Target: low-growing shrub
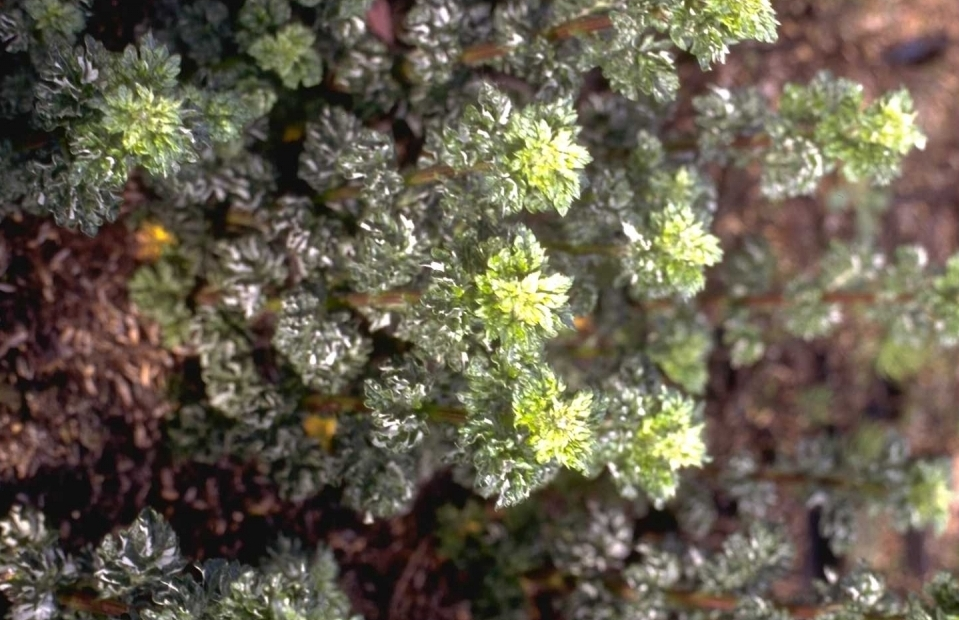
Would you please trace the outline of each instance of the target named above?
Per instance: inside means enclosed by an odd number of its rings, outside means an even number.
[[[443,544],[453,560],[488,566],[489,615],[518,614],[517,583],[523,572],[544,564],[565,573],[570,617],[662,617],[669,609],[753,619],[796,616],[937,618],[955,614],[956,584],[945,578],[934,580],[926,602],[896,603],[873,573],[854,572],[823,587],[824,608],[777,606],[767,588],[793,557],[779,532],[761,525],[780,483],[805,483],[837,550],[850,543],[855,506],[882,507],[904,528],[944,523],[948,499],[945,470],[937,461],[911,458],[902,437],[868,426],[850,438],[815,437],[773,464],[747,454],[710,464],[702,411],[710,350],[726,346],[735,368],[758,363],[769,342],[786,334],[808,340],[827,335],[853,307],[886,334],[878,350],[878,368],[897,379],[917,370],[931,349],[959,340],[959,258],[932,266],[920,247],[904,247],[885,257],[869,239],[836,240],[818,265],[780,287],[773,254],[756,241],[728,253],[710,229],[719,204],[715,170],[729,166],[758,171],[759,192],[769,202],[814,194],[824,178],[884,187],[897,177],[903,156],[925,144],[904,89],[869,99],[859,85],[826,72],[769,98],[756,88],[707,90],[692,101],[688,134],[674,129],[681,63],[713,67],[740,41],[773,42],[777,23],[769,0],[503,0],[418,0],[402,10],[363,0],[151,1],[133,26],[86,1],[12,0],[0,7],[0,40],[3,44],[0,215],[41,214],[91,235],[118,215],[131,174],[147,196],[126,218],[151,245],[129,286],[137,307],[160,324],[166,346],[200,368],[199,389],[175,391],[166,437],[184,458],[214,461],[226,456],[256,461],[292,500],[339,486],[344,503],[373,519],[404,511],[422,480],[441,468],[506,512],[492,518],[477,504],[448,509]],[[148,511],[128,532],[109,539],[88,559],[68,558],[20,512],[5,524],[0,587],[14,602],[13,618],[140,612],[143,617],[335,618],[347,615],[325,556],[312,565],[284,552],[263,574],[216,562],[201,566],[202,580],[187,575],[169,529]],[[688,549],[633,545],[633,524],[640,511],[672,505],[692,529],[709,527],[710,500],[681,473],[702,466],[736,501],[749,524],[709,560]],[[534,492],[564,498],[570,509],[560,516],[531,509]]]

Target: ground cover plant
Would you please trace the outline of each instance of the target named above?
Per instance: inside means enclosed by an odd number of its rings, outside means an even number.
[[[868,566],[826,573],[812,597],[778,599],[772,587],[795,561],[790,540],[772,520],[779,486],[801,486],[817,512],[817,532],[836,555],[854,545],[859,512],[880,513],[902,529],[944,526],[950,497],[946,463],[910,454],[908,442],[888,425],[868,424],[840,436],[815,431],[775,458],[750,449],[711,455],[704,435],[709,355],[721,346],[735,369],[758,364],[775,341],[826,337],[852,316],[874,332],[865,362],[892,381],[906,380],[959,340],[959,256],[936,265],[918,245],[883,252],[867,208],[856,204],[857,233],[832,239],[829,251],[800,274],[786,274],[759,235],[727,248],[712,231],[723,170],[745,170],[768,205],[817,193],[822,184],[879,189],[897,179],[904,156],[926,144],[907,90],[870,96],[857,83],[826,72],[772,94],[757,88],[710,88],[684,98],[680,76],[721,64],[740,42],[774,42],[778,19],[766,0],[522,1],[421,0],[402,7],[365,1],[265,0],[146,3],[138,16],[116,15],[95,2],[25,0],[0,7],[3,72],[0,213],[9,224],[40,216],[92,236],[122,215],[140,240],[139,263],[128,284],[130,300],[152,321],[181,371],[169,385],[162,435],[175,459],[194,463],[249,462],[290,502],[305,502],[327,492],[370,524],[409,511],[423,483],[442,472],[472,494],[434,510],[439,554],[479,581],[468,612],[477,617],[529,617],[530,588],[539,590],[558,617],[937,618],[956,614],[959,586],[946,574],[932,579],[924,596],[897,597]],[[17,504],[0,527],[0,586],[14,618],[121,616],[156,618],[346,618],[353,613],[337,586],[334,556],[279,539],[271,556],[256,569],[213,558],[191,567],[169,525],[152,508],[93,548],[65,551],[34,508]],[[656,541],[639,537],[639,522],[675,518],[677,531]],[[727,510],[736,513],[739,529],[711,542]]]

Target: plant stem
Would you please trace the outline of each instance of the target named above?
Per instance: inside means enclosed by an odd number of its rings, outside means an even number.
[[[770,292],[734,297],[718,294],[702,296],[696,298],[699,308],[705,312],[713,311],[722,314],[733,308],[749,308],[753,309],[776,308],[788,305],[791,301],[785,294],[778,292]],[[821,297],[822,303],[849,306],[873,303],[877,301],[878,293],[871,291],[832,291],[824,293]],[[667,310],[676,306],[678,302],[669,298],[664,298],[633,304],[647,310]],[[914,299],[914,295],[910,293],[905,293],[888,300],[892,303],[904,303]]]
[[[301,404],[307,409],[315,413],[328,414],[346,412],[362,413],[368,411],[362,397],[343,395],[329,395],[317,393],[312,393],[302,399]],[[466,419],[466,411],[451,407],[446,407],[431,403],[424,406],[422,410],[426,415],[434,419],[455,424],[462,424]]]
[[[438,164],[429,167],[413,171],[404,175],[404,184],[408,187],[416,187],[436,182],[446,178],[451,178],[468,173],[485,171],[491,168],[488,164],[480,164],[462,169],[457,169],[447,165]],[[362,188],[359,186],[345,185],[327,190],[314,199],[319,203],[326,203],[346,200],[358,197]]]
[[[628,250],[627,246],[621,245],[612,245],[590,244],[577,245],[560,242],[548,242],[544,241],[540,243],[544,248],[567,254],[578,256],[587,256],[591,255],[600,256],[610,256],[612,257],[624,255]]]
[[[104,616],[120,616],[131,612],[130,606],[118,600],[97,598],[93,595],[86,593],[67,589],[56,594],[58,603],[73,610]]]
[[[814,474],[805,472],[771,468],[758,470],[745,476],[748,480],[769,482],[782,487],[812,484],[831,489],[853,489],[867,496],[882,496],[886,490],[883,485],[866,480],[859,479],[853,474],[843,475],[843,471],[833,474]],[[716,479],[722,474],[721,470],[712,466],[707,466],[699,470],[708,478]]]
[[[336,298],[336,302],[342,302],[354,308],[363,307],[371,307],[380,309],[405,308],[412,304],[418,303],[422,296],[422,292],[401,290],[395,290],[382,293],[350,293]]]
[[[473,170],[457,170],[450,166],[444,165],[435,165],[433,166],[419,170],[405,176],[406,185],[411,187],[423,185],[438,181],[445,178],[450,178]]]
[[[660,591],[669,611],[701,612],[709,618],[720,618],[720,614],[734,612],[740,605],[743,599],[733,594],[717,593],[710,593],[678,588],[666,588]],[[844,607],[841,603],[808,604],[771,600],[772,606],[779,610],[783,611],[796,620],[812,620],[821,616],[843,611]],[[625,581],[620,574],[604,579],[605,586],[616,596],[627,601],[637,601],[646,595],[638,592]],[[554,569],[542,579],[548,582],[566,582],[571,578],[578,579]],[[867,613],[863,615],[864,620],[906,620],[904,615],[884,615]]]
[[[732,612],[740,605],[740,598],[731,595],[713,594],[676,590],[667,590],[665,594],[666,600],[671,604],[685,609],[705,611]],[[843,609],[842,604],[812,605],[783,602],[773,604],[784,611],[797,620],[811,620],[825,614],[837,612]],[[902,620],[903,616],[891,615],[865,614],[865,618],[869,620]],[[629,591],[631,598],[635,597],[635,593]]]
[[[555,41],[560,41],[566,39],[607,29],[613,26],[610,17],[606,14],[592,14],[578,17],[557,26],[546,32],[545,36],[548,40]]]
[[[594,13],[576,17],[562,24],[556,26],[539,34],[547,39],[553,42],[607,29],[612,27],[612,22],[608,15]],[[460,61],[467,65],[477,65],[489,60],[505,56],[514,48],[510,45],[502,45],[494,43],[483,43],[465,49],[460,56]]]
[[[337,202],[355,198],[359,196],[360,190],[360,186],[349,186],[348,185],[331,189],[324,192],[319,196],[317,201],[320,203],[324,203]]]
[[[789,305],[791,300],[780,291],[733,297],[719,294],[696,297],[699,309],[708,315],[721,317],[734,308],[763,309],[773,309]],[[416,303],[421,299],[423,293],[415,291],[397,290],[374,294],[352,293],[337,298],[336,302],[356,308],[361,307],[370,307],[382,309],[400,309]],[[831,291],[823,294],[821,298],[822,303],[849,306],[876,303],[879,294],[872,291]],[[605,246],[593,245],[575,246],[560,244],[543,244],[552,249],[578,255],[596,255],[615,256],[623,252],[624,246]],[[667,311],[682,303],[670,298],[634,302],[633,306],[646,312]],[[915,299],[912,293],[903,293],[889,300],[892,303],[904,303]],[[576,328],[582,333],[591,332],[589,317],[579,317],[583,325]]]
[[[738,598],[734,596],[675,590],[668,590],[665,594],[666,600],[671,604],[686,609],[706,611],[734,611],[740,602]],[[778,604],[777,607],[787,610],[790,615],[798,619],[810,619],[832,610],[833,606],[824,606],[785,604]]]

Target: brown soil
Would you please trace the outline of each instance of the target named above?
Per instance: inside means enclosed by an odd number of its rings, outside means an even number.
[[[158,330],[133,314],[126,299],[126,282],[136,265],[133,259],[134,240],[122,224],[108,226],[94,239],[61,229],[51,221],[6,219],[0,244],[0,326],[0,482],[19,481],[14,485],[0,484],[3,504],[9,503],[15,490],[36,496],[49,510],[67,515],[60,532],[71,539],[71,522],[92,522],[92,532],[81,526],[80,538],[107,531],[115,522],[132,519],[145,499],[152,468],[152,448],[160,436],[160,421],[169,409],[161,389],[172,357],[158,346]]]
[[[863,84],[868,98],[904,86],[912,93],[919,123],[928,137],[927,147],[907,157],[902,176],[887,192],[890,205],[881,222],[879,241],[887,251],[903,243],[924,245],[933,263],[940,263],[959,249],[956,172],[959,161],[959,129],[955,103],[959,89],[959,4],[946,0],[784,0],[775,3],[781,22],[779,41],[773,46],[751,45],[734,49],[729,62],[710,76],[710,81],[728,88],[753,84],[773,99],[786,82],[805,82],[823,69]],[[852,318],[834,337],[817,343],[786,341],[770,349],[763,363],[754,369],[730,373],[721,352],[716,356],[710,410],[716,431],[734,425],[755,430],[742,436],[734,447],[722,431],[711,434],[715,454],[751,447],[789,453],[797,438],[814,426],[850,429],[866,420],[892,424],[906,434],[915,453],[948,456],[955,453],[957,380],[955,352],[944,353],[909,385],[891,385],[873,372],[868,342],[878,335]],[[813,267],[809,257],[820,257],[829,237],[850,237],[854,228],[852,213],[830,210],[823,205],[829,191],[862,191],[826,183],[815,200],[794,200],[781,205],[763,203],[747,174],[736,174],[726,185],[716,229],[730,246],[742,235],[759,229],[772,245],[784,271],[798,273]],[[936,569],[959,567],[955,544],[959,531],[959,519],[952,519],[942,539],[921,531],[897,535],[882,518],[860,518],[859,544],[850,559],[861,558],[887,572],[896,587],[913,588]],[[807,520],[788,516],[805,513],[804,496],[784,497],[777,510],[799,540],[810,535]],[[809,567],[809,555],[798,559],[797,570]]]

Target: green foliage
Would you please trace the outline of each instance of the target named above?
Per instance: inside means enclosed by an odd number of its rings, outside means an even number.
[[[33,20],[35,28],[40,31],[41,37],[45,40],[54,40],[58,37],[65,41],[72,42],[77,34],[83,30],[86,24],[86,16],[83,8],[90,5],[86,3],[77,4],[58,0],[26,0],[23,4],[23,8],[27,15]]]
[[[277,350],[286,357],[308,387],[323,393],[339,393],[358,376],[367,362],[372,351],[371,343],[358,330],[357,326],[347,313],[337,312],[325,317],[319,311],[322,307],[317,296],[302,290],[284,298],[273,337],[273,343]]]
[[[899,433],[876,425],[862,425],[851,438],[840,439],[821,434],[807,437],[798,445],[795,456],[778,458],[764,471],[754,459],[742,458],[731,464],[724,474],[725,482],[744,510],[754,518],[765,519],[776,499],[775,480],[793,479],[800,483],[808,497],[822,509],[821,531],[837,554],[842,553],[854,543],[858,531],[851,519],[857,510],[863,509],[872,514],[883,512],[890,516],[896,529],[903,531],[909,528],[942,527],[947,514],[950,494],[949,465],[938,459],[921,459],[910,456],[908,445]]]
[[[86,617],[123,614],[153,620],[213,619],[226,617],[247,619],[278,618],[307,618],[315,620],[351,619],[349,601],[336,585],[337,570],[331,554],[323,549],[309,557],[289,541],[281,539],[269,560],[259,570],[213,558],[195,566],[199,581],[188,570],[172,528],[153,509],[145,509],[131,526],[107,536],[94,551],[86,550],[76,557],[66,556],[43,527],[43,517],[17,504],[7,518],[0,522],[0,569],[7,577],[0,584],[0,590],[14,600],[13,619],[37,618]]]
[[[561,274],[544,275],[542,271],[546,258],[545,252],[530,231],[521,230],[510,246],[498,251],[489,258],[486,272],[475,277],[475,283],[478,307],[476,314],[485,326],[487,340],[492,342],[498,339],[504,346],[525,349],[533,348],[549,338],[556,336],[562,324],[563,312],[567,312],[568,292],[571,282]]]
[[[533,105],[514,112],[512,102],[502,93],[486,85],[479,94],[479,106],[471,106],[464,113],[462,126],[444,132],[441,158],[465,172],[475,170],[480,173],[488,186],[486,202],[506,214],[552,210],[564,216],[580,192],[580,172],[592,160],[587,150],[574,142],[578,132],[571,100],[562,100],[551,104]]]
[[[272,557],[259,571],[244,571],[233,583],[229,584],[228,595],[219,601],[211,617],[227,617],[252,620],[265,617],[276,618],[303,618],[311,620],[328,620],[356,618],[350,614],[350,606],[347,597],[338,588],[336,582],[338,570],[331,553],[320,550],[311,555],[304,554],[297,546],[286,540],[281,540]]]
[[[100,127],[105,133],[119,136],[119,147],[126,156],[135,158],[148,172],[162,176],[171,173],[178,164],[177,154],[189,152],[194,137],[182,127],[181,109],[184,102],[154,95],[153,91],[137,84],[134,92],[122,84],[115,92],[106,97],[102,107],[103,115]],[[79,133],[76,144],[76,151],[92,150],[106,141],[102,137]]]
[[[155,511],[146,510],[130,528],[115,535],[108,535],[96,549],[94,560],[94,575],[104,596],[132,599],[154,585],[171,579],[185,567],[186,563],[180,555],[175,534],[172,529]]]
[[[590,43],[579,63],[582,68],[600,67],[615,89],[633,100],[648,94],[663,103],[675,97],[679,84],[670,50],[670,43],[694,55],[705,70],[717,62],[723,62],[731,44],[746,40],[775,41],[777,23],[769,0],[749,0],[745,2],[714,0],[692,3],[681,0],[645,0],[641,2],[613,2],[609,17],[613,27],[611,34],[601,33],[584,37]],[[582,13],[588,13],[589,8],[579,7]],[[562,9],[558,13],[576,14]],[[669,38],[658,38],[653,32]]]
[[[765,344],[761,328],[749,322],[745,313],[739,313],[730,317],[724,326],[723,340],[725,345],[729,347],[730,353],[730,363],[735,368],[740,368],[752,365],[761,359],[765,352]]]
[[[706,455],[696,405],[690,398],[675,390],[662,386],[653,374],[646,371],[636,362],[625,364],[618,375],[611,379],[607,387],[609,398],[608,416],[601,427],[598,451],[610,464],[610,470],[617,484],[625,495],[635,497],[641,488],[659,503],[675,495],[679,482],[678,469],[703,465]]]
[[[676,135],[677,51],[689,52],[704,69],[724,60],[735,42],[775,40],[776,20],[768,0],[500,1],[419,0],[392,13],[399,42],[372,31],[369,1],[272,0],[172,2],[137,26],[138,41],[96,41],[86,27],[87,3],[15,0],[0,8],[4,127],[25,126],[0,140],[0,214],[33,211],[91,233],[118,214],[121,189],[139,171],[146,200],[135,216],[163,228],[178,243],[135,271],[129,292],[138,309],[160,323],[165,344],[199,364],[199,390],[177,394],[166,430],[176,456],[202,462],[232,458],[255,463],[288,500],[301,501],[335,485],[344,505],[371,519],[408,509],[420,481],[443,467],[498,510],[485,511],[477,500],[440,513],[442,549],[496,591],[473,608],[494,617],[522,617],[522,580],[534,571],[554,571],[565,618],[783,617],[767,589],[793,557],[779,534],[762,524],[782,482],[799,485],[823,514],[821,529],[838,552],[854,538],[853,512],[887,510],[899,527],[941,526],[948,504],[945,466],[911,456],[901,436],[864,428],[850,444],[811,432],[766,467],[748,450],[709,470],[703,409],[712,349],[738,369],[760,362],[778,334],[810,339],[827,335],[855,312],[887,337],[875,364],[896,381],[924,366],[935,346],[959,343],[959,258],[932,266],[918,247],[879,253],[874,215],[851,242],[834,240],[823,260],[781,274],[770,246],[744,236],[728,243],[712,230],[718,207],[715,165],[758,170],[759,190],[772,201],[813,194],[830,174],[877,186],[892,182],[908,152],[925,145],[909,95],[901,90],[867,102],[859,85],[827,75],[785,87],[775,106],[756,89],[714,90],[694,100],[695,134]],[[150,512],[79,560],[63,553],[31,517],[18,512],[0,527],[0,588],[14,601],[14,618],[55,617],[64,600],[59,589],[88,584],[147,618],[340,618],[349,613],[328,554],[309,558],[287,546],[259,571],[212,560],[187,575],[171,529]],[[655,508],[673,511],[705,538],[716,517],[716,499],[701,490],[714,473],[747,525],[713,554],[687,536],[640,542],[635,520]],[[851,572],[825,595],[834,618],[869,617],[901,609],[872,573]],[[933,606],[912,605],[916,620],[931,618],[956,598],[952,582],[936,581]],[[610,89],[583,78],[598,67]]]
[[[927,360],[926,352],[932,345],[926,342],[911,329],[907,319],[903,324],[893,326],[881,343],[876,359],[876,370],[882,375],[895,382],[900,383],[914,376],[920,371]]]
[[[182,165],[195,162],[206,144],[234,140],[249,118],[236,100],[226,98],[214,90],[199,90],[179,83],[180,58],[147,34],[137,46],[130,45],[121,53],[109,52],[98,42],[86,37],[82,46],[72,49],[72,37],[63,36],[49,42],[46,54],[31,54],[32,69],[20,74],[30,80],[36,105],[27,120],[35,127],[50,134],[50,141],[37,150],[39,158],[15,163],[26,166],[34,181],[21,196],[24,206],[53,214],[61,225],[76,226],[91,234],[104,222],[116,218],[120,190],[135,167],[142,167],[147,173],[162,177],[176,173]],[[26,2],[25,9],[40,20],[59,15],[56,2]],[[56,20],[58,27],[79,30],[75,6]]]
[[[736,3],[726,0],[707,0],[698,6],[689,2],[675,2],[675,8],[670,7],[669,35],[676,44],[696,56],[704,69],[716,62],[723,62],[728,51],[728,44],[748,40],[771,42],[775,40],[777,23],[770,0],[744,0]]]
[[[916,604],[910,609],[910,618],[916,620],[930,620],[935,617],[948,617],[956,614],[959,609],[959,586],[953,576],[943,573],[939,573],[933,577],[926,586],[926,593],[932,602],[931,606]]]
[[[702,290],[705,283],[703,268],[718,263],[722,254],[717,238],[705,231],[703,225],[686,205],[676,206],[669,205],[663,211],[652,214],[649,236],[644,236],[631,224],[624,222],[624,232],[631,243],[628,267],[632,272],[630,283],[639,296],[664,297],[676,294],[687,298]]]
[[[63,553],[56,543],[55,534],[46,529],[42,516],[35,511],[15,506],[7,517],[0,522],[0,568],[7,577],[0,582],[0,591],[12,602],[11,617],[17,620],[31,618],[54,618],[57,612],[55,590],[62,584],[73,584],[79,579],[80,568],[77,562]]]
[[[906,99],[881,99],[861,119],[862,98],[844,82],[821,77],[807,87],[790,85],[777,112],[755,93],[715,93],[699,100],[700,160],[663,143],[657,135],[677,83],[668,42],[690,51],[705,65],[722,60],[728,45],[743,38],[771,40],[774,21],[767,3],[706,2],[702,8],[671,1],[612,6],[596,13],[590,4],[558,3],[543,14],[520,2],[462,13],[442,0],[419,4],[406,16],[408,28],[409,64],[394,64],[361,22],[366,6],[314,4],[315,14],[276,0],[249,0],[235,16],[236,42],[249,57],[224,76],[211,66],[205,79],[228,87],[203,100],[208,89],[179,87],[176,58],[149,42],[123,55],[123,77],[93,139],[130,151],[129,160],[157,175],[158,201],[149,209],[181,239],[185,266],[171,271],[167,258],[138,272],[132,290],[143,311],[156,313],[172,341],[200,358],[206,398],[182,407],[170,431],[180,448],[213,460],[225,452],[258,459],[288,493],[301,498],[327,484],[346,484],[346,497],[377,514],[400,509],[412,494],[417,463],[453,462],[481,493],[504,505],[516,504],[569,468],[593,477],[608,468],[624,493],[664,501],[676,493],[680,472],[707,460],[695,394],[703,392],[712,333],[705,317],[682,307],[705,288],[707,268],[718,266],[724,252],[711,229],[717,192],[702,162],[767,160],[762,186],[784,196],[794,191],[770,189],[796,179],[807,192],[836,165],[866,167],[875,173],[919,140]],[[279,186],[262,120],[238,141],[229,121],[230,96],[260,102],[250,117],[267,112],[277,96],[264,82],[278,76],[290,95],[318,83],[323,73],[353,97],[353,110],[307,101],[298,173],[306,187]],[[864,281],[838,277],[853,255],[837,255],[816,278],[796,278],[785,294],[794,305],[784,323],[805,338],[825,333],[841,316],[822,289]],[[595,313],[602,295],[611,315],[599,334],[613,344],[609,359],[591,369],[553,359],[554,343],[578,338],[573,317]],[[390,137],[363,124],[373,110],[397,109],[396,101],[412,104],[425,141],[422,157],[399,170],[402,155]],[[531,83],[523,97],[470,78],[474,44],[505,40],[495,51],[495,65]],[[758,360],[765,344],[748,308],[741,308],[722,332],[740,365]],[[657,104],[601,96],[575,111],[576,71],[599,65],[630,98],[655,97]],[[222,14],[212,5],[182,23],[220,25],[203,31],[220,54],[230,48]],[[635,323],[625,319],[621,305],[651,300],[676,304],[675,310]],[[245,233],[220,239],[191,212],[213,221],[223,210],[245,226]],[[177,127],[205,115],[208,137],[232,141],[232,148],[213,150]],[[737,152],[736,142],[763,132],[772,146]],[[123,123],[146,104],[156,108],[148,123]],[[263,346],[277,354],[272,369],[253,360]],[[196,282],[207,283],[215,301],[197,302]],[[599,17],[610,24],[580,31],[578,19]],[[853,136],[844,152],[831,147],[839,130]],[[424,72],[421,54],[449,64]],[[373,341],[384,343],[390,359],[373,356]],[[629,156],[605,146],[615,133]],[[527,46],[521,42],[536,30],[550,35]],[[852,116],[864,122],[862,131],[848,133]],[[300,118],[283,129],[296,139]],[[161,287],[170,294],[158,300],[148,289]],[[109,54],[91,43],[91,59]],[[877,143],[897,156],[875,156]],[[630,293],[610,305],[623,284]],[[289,114],[285,101],[273,114]]]
[[[523,198],[512,201],[525,204],[527,209],[532,212],[554,209],[561,215],[565,215],[570,205],[580,194],[580,171],[592,160],[587,150],[575,143],[575,133],[570,127],[574,120],[570,103],[566,102],[556,110],[527,108],[520,114],[512,115],[505,131],[506,139],[510,144],[512,150],[505,163],[505,167],[518,185]]]
[[[669,380],[677,384],[684,390],[692,394],[701,395],[705,388],[708,377],[706,362],[714,342],[708,324],[703,316],[689,317],[680,312],[674,315],[657,317],[657,324],[650,337],[648,355]]]
[[[273,35],[263,35],[250,45],[248,52],[262,69],[276,73],[286,88],[296,88],[302,84],[305,88],[317,85],[322,78],[322,62],[318,52],[313,47],[317,36],[305,26],[298,23],[290,23]]]
[[[914,125],[915,119],[910,95],[905,91],[892,92],[865,107],[861,87],[846,80],[831,81],[827,75],[822,74],[806,88],[791,87],[784,91],[780,109],[784,117],[794,122],[812,122],[816,124],[814,140],[827,158],[842,161],[844,175],[853,182],[864,176],[880,184],[887,184],[897,175],[901,157],[914,148],[924,149],[925,138]]]
[[[889,93],[866,105],[861,85],[822,72],[808,85],[789,84],[784,88],[777,112],[769,110],[762,97],[754,90],[733,93],[720,89],[696,100],[704,154],[710,159],[725,160],[731,156],[739,163],[759,160],[763,166],[761,189],[766,196],[775,200],[812,194],[823,177],[837,169],[850,181],[864,180],[876,185],[887,185],[898,176],[903,157],[912,150],[925,148],[926,138],[916,126],[912,100],[905,90]],[[734,143],[745,138],[750,140],[745,147],[733,148]],[[769,137],[767,141],[759,139],[763,132]]]
[[[774,578],[786,572],[794,559],[794,552],[787,543],[782,532],[760,525],[753,525],[747,533],[735,533],[724,541],[722,550],[700,569],[702,577],[703,589],[708,592],[740,592],[771,585]]]
[[[588,458],[592,451],[590,443],[594,440],[590,420],[593,416],[593,399],[590,393],[578,393],[568,400],[564,395],[565,386],[550,373],[545,374],[519,386],[514,394],[512,406],[517,427],[525,427],[529,433],[529,441],[539,463],[547,463],[554,460],[561,465],[571,469],[584,470]]]
[[[292,15],[292,9],[288,0],[247,0],[241,7],[238,18],[238,24],[243,38],[254,40],[287,23]]]
[[[907,475],[905,503],[908,507],[907,518],[909,527],[921,528],[931,524],[940,534],[946,526],[952,499],[951,484],[952,486],[950,464],[946,462],[918,461],[909,468]]]

